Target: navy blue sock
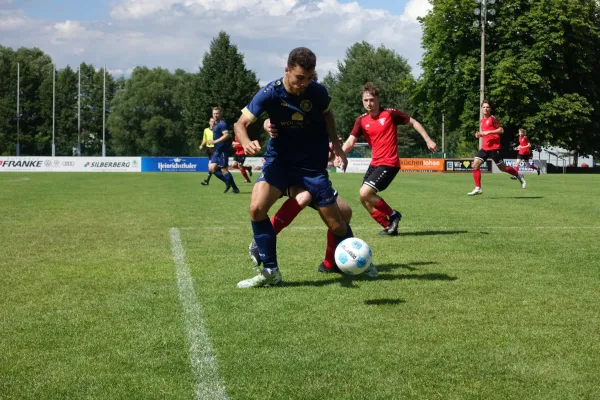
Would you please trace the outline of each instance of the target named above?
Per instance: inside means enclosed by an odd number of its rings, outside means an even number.
[[[226,183],[227,183],[224,176],[220,170],[218,170],[213,173],[214,177],[215,176],[220,180]]]
[[[276,253],[276,242],[277,236],[275,231],[269,218],[268,217],[262,221],[251,221],[255,242],[257,245],[261,259],[265,268],[278,268]]]
[[[209,182],[211,177],[213,174],[210,172],[209,172],[207,177],[206,180],[208,182]]]
[[[238,189],[234,181],[233,177],[231,173],[227,172],[224,176],[225,182],[230,185],[235,189]]]
[[[349,224],[347,224],[347,231],[345,235],[343,236],[341,236],[335,235],[336,241],[336,246],[344,240],[348,238],[354,237],[353,232]]]

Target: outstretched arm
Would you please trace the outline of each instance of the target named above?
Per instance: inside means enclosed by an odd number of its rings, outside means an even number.
[[[430,138],[422,124],[420,123],[416,120],[412,118],[410,118],[409,124],[412,125],[415,130],[422,136],[426,143],[429,150],[433,152],[436,152],[438,148],[437,149],[437,144]]]

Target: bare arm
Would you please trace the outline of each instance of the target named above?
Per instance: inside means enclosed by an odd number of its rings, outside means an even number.
[[[352,150],[355,145],[357,141],[357,137],[350,135],[343,145],[343,150],[346,154],[347,153]]]
[[[341,169],[345,171],[347,164],[347,160],[346,155],[342,148],[342,146],[339,141],[336,132],[336,128],[334,115],[330,110],[324,113],[326,131],[330,142],[332,143],[332,150],[335,155],[340,158],[341,165]]]
[[[224,141],[229,139],[230,133],[229,135],[229,131],[224,131],[223,130],[222,135],[219,139],[215,140],[208,141],[213,143],[211,144],[216,144]]]
[[[422,124],[420,123],[416,120],[412,118],[410,118],[409,124],[413,126],[413,128],[422,136],[425,141],[429,150],[433,152],[437,152],[437,144],[430,138]]]
[[[261,151],[261,147],[258,141],[254,140],[255,141],[250,140],[247,129],[252,122],[249,118],[242,114],[239,119],[234,125],[234,130],[236,138],[243,147],[247,155],[256,155]]]

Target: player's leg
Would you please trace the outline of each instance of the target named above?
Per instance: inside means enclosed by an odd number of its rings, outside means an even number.
[[[335,251],[337,246],[337,242],[333,231],[328,228],[327,233],[326,250],[324,259],[318,268],[318,272],[328,273],[329,272],[341,272],[335,262]],[[349,224],[352,216],[352,210],[346,201],[339,195],[337,195],[336,203],[341,214],[343,220]]]
[[[210,166],[209,169],[207,177],[204,181],[201,182],[202,185],[208,185],[211,177],[212,177],[213,173],[210,169]],[[213,156],[214,152],[213,148],[211,148],[207,147],[207,152],[209,160],[209,167]]]
[[[473,174],[473,178],[475,183],[475,187],[472,191],[467,194],[469,195],[477,195],[482,194],[481,183],[481,172],[480,168],[483,163],[487,160],[488,155],[487,151],[480,149],[475,155],[472,167]]]
[[[239,189],[236,185],[232,175],[228,170],[228,154],[224,151],[219,164],[226,184],[226,188],[224,192],[225,193],[231,188],[233,187],[232,194],[239,194]]]
[[[379,223],[384,229],[380,234],[394,236],[398,234],[398,225],[402,217],[400,213],[390,207],[378,193],[386,189],[393,180],[399,171],[398,167],[378,166],[370,166],[363,180],[363,184],[360,189],[360,199],[361,203],[375,221]]]
[[[289,184],[286,170],[268,161],[264,165],[262,173],[253,188],[250,204],[250,214],[255,243],[260,257],[264,265],[263,269],[256,276],[238,283],[239,288],[257,287],[272,284],[281,284],[281,275],[277,261],[276,248],[276,233],[268,216],[268,212],[270,208],[282,194],[282,192]]]
[[[505,161],[497,151],[494,151],[492,155],[493,161],[497,164],[498,169],[511,175],[511,176],[515,176],[521,185],[524,190],[526,187],[526,182],[522,174],[518,173],[516,169],[510,166],[506,166]]]
[[[289,197],[282,205],[271,220],[273,226],[277,234],[291,223],[304,208],[311,203],[312,197],[310,193],[303,188],[296,186],[292,186],[289,190]]]

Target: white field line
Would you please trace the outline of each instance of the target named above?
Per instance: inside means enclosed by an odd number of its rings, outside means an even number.
[[[508,226],[410,226],[401,224],[399,230],[406,230],[410,231],[414,230],[423,231],[444,231],[463,230],[467,231],[472,230],[518,230],[523,229],[528,230],[532,229],[541,230],[599,230],[600,226],[534,226],[530,225]],[[192,226],[178,228],[182,230],[196,230],[219,231],[232,231],[237,230],[241,227],[244,228],[244,223],[239,226]],[[288,230],[309,231],[316,230],[326,230],[325,226],[297,226],[291,225],[285,229]],[[364,225],[351,225],[354,230],[364,230],[376,227],[376,225],[372,224],[368,226]],[[246,224],[249,231],[250,229],[250,224]]]
[[[189,355],[193,374],[196,381],[195,390],[195,399],[205,399],[226,400],[228,397],[219,375],[217,362],[214,357],[210,339],[203,320],[203,312],[198,302],[189,268],[185,261],[185,251],[182,245],[179,228],[171,228],[170,233],[173,256],[176,267],[176,274],[179,292],[179,298],[183,308],[183,315],[189,342]]]

